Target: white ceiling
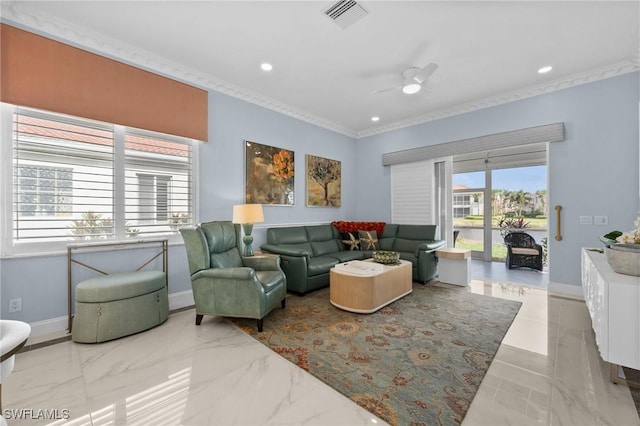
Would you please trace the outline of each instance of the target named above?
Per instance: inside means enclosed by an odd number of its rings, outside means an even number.
[[[214,89],[354,137],[360,137],[556,90],[637,70],[639,61],[639,1],[365,1],[359,1],[369,14],[344,30],[322,13],[334,1],[27,1],[9,2],[2,0],[2,17],[5,21],[59,38],[205,88]],[[370,92],[400,84],[402,71],[411,66],[423,67],[432,61],[440,66],[417,95],[403,95],[399,90],[376,94]],[[263,60],[274,64],[273,72],[265,73],[258,67]],[[553,65],[551,73],[540,75],[536,70],[544,65]],[[377,124],[369,119],[374,115],[381,116]]]

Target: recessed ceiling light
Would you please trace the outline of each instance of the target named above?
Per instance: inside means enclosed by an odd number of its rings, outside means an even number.
[[[266,62],[261,64],[261,69],[264,71],[270,71],[274,68],[273,67],[270,63],[266,63]]]
[[[371,121],[374,122],[378,122],[380,119],[381,118],[377,116],[373,116],[372,118],[371,116]]]
[[[538,70],[538,73],[542,74],[550,72],[552,70],[552,66],[544,66]]]

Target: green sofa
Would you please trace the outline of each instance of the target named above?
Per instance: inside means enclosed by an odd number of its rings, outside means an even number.
[[[328,286],[330,269],[339,263],[372,257],[372,250],[346,250],[341,235],[334,225],[322,225],[272,228],[267,229],[267,243],[260,246],[263,251],[280,255],[283,270],[287,278],[287,290],[301,294]],[[413,262],[413,280],[425,283],[437,275],[437,261],[435,250],[446,245],[446,241],[434,239],[439,228],[435,225],[419,225],[385,224],[382,235],[378,236],[380,250],[392,250],[400,253],[400,258]]]

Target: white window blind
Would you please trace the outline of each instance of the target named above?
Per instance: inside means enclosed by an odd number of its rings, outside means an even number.
[[[434,224],[434,204],[433,196],[434,192],[433,183],[434,176],[433,161],[427,160],[411,163],[395,164],[391,166],[391,183],[392,223],[405,224]]]
[[[13,166],[13,239],[18,242],[67,240],[77,238],[89,238],[113,235],[113,196],[114,140],[113,130],[107,126],[85,120],[77,121],[70,118],[39,113],[34,111],[17,109],[14,115]]]
[[[40,244],[38,251],[60,248],[63,243],[76,240],[113,239],[132,237],[149,237],[174,234],[182,226],[193,224],[193,146],[190,140],[82,119],[15,107],[11,109],[12,133],[11,156],[13,163],[10,189],[11,193],[3,196],[12,201],[5,211],[5,228],[12,232],[3,234],[5,252],[27,252],[31,250],[8,250],[7,247],[23,247]]]
[[[192,223],[191,204],[192,149],[190,144],[139,132],[126,132],[125,137],[125,219],[128,228],[138,230],[135,232],[146,235],[166,233],[168,226],[170,230],[177,230],[181,226]]]

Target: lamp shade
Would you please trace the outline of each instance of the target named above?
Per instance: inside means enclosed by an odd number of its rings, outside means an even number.
[[[244,204],[240,205],[233,205],[233,223],[242,224],[253,223],[257,223],[264,222],[263,208],[261,204]]]

